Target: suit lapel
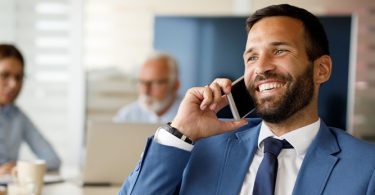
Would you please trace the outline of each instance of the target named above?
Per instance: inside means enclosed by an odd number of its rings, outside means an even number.
[[[244,131],[236,133],[234,137],[227,139],[227,144],[224,164],[219,181],[218,190],[216,194],[239,194],[245,176],[248,171],[249,167],[257,148],[257,143],[260,127],[258,124],[256,127],[248,129]]]
[[[322,194],[327,182],[334,167],[339,159],[332,154],[337,154],[340,150],[336,139],[327,126],[321,120],[321,126],[319,131],[316,137],[311,144],[308,149],[298,174],[294,188],[293,193],[294,195],[305,194],[311,194],[315,195]]]

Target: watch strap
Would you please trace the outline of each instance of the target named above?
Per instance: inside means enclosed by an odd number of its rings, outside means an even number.
[[[188,137],[179,131],[178,129],[171,126],[171,122],[168,122],[167,124],[163,126],[163,130],[164,129],[168,132],[170,133],[179,139],[180,139],[187,143],[194,145],[194,142]]]

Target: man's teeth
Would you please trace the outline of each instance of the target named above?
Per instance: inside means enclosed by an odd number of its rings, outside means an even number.
[[[261,92],[267,90],[269,90],[282,87],[282,84],[278,83],[267,83],[259,85],[259,91]]]

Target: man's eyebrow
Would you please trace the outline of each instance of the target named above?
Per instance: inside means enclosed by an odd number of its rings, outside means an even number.
[[[283,45],[290,46],[291,44],[287,42],[279,41],[275,41],[277,42],[271,42],[270,45],[273,46],[279,46]],[[246,49],[244,53],[242,54],[245,55],[252,52],[254,49],[254,47],[249,47],[251,48]]]
[[[278,41],[280,42],[272,42],[271,45],[274,46],[287,45],[288,46],[292,45],[290,43],[286,42]]]
[[[254,49],[254,47],[252,47],[247,49],[246,49],[243,54],[243,56],[244,56],[249,53],[251,53]]]

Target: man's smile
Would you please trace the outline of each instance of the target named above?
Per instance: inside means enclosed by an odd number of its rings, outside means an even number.
[[[257,91],[261,92],[270,90],[279,88],[283,86],[284,84],[285,83],[277,82],[266,82],[268,83],[263,83],[258,85],[257,90]]]

